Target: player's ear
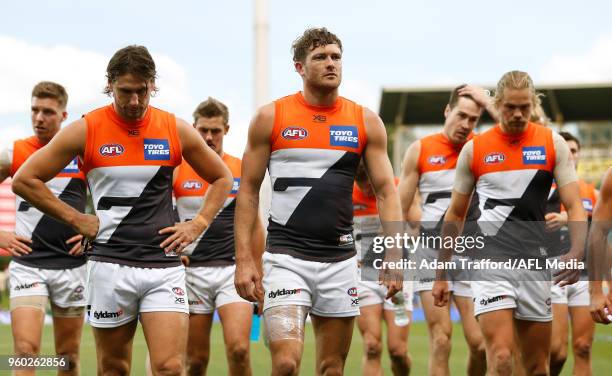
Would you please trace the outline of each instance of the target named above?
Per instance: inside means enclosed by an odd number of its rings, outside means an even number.
[[[303,63],[299,61],[295,61],[294,64],[295,70],[301,75],[303,75]]]
[[[445,118],[447,118],[451,111],[451,109],[449,105],[447,104],[445,108],[444,113]]]
[[[225,136],[228,132],[230,128],[230,125],[229,124],[225,124],[224,127],[224,134]]]

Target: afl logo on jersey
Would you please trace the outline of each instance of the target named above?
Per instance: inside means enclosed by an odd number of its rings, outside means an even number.
[[[303,128],[299,127],[286,127],[282,132],[282,137],[288,140],[301,140],[307,137],[308,136],[308,132]]]
[[[487,155],[486,155],[484,160],[485,164],[495,164],[502,163],[505,159],[505,155],[502,153],[498,152],[494,152]]]
[[[444,165],[447,161],[445,157],[441,155],[436,155],[429,157],[428,162],[432,165]]]
[[[99,149],[99,153],[104,157],[114,157],[119,156],[123,154],[125,149],[124,148],[121,144],[104,144],[106,145],[102,145]]]
[[[187,190],[197,190],[202,188],[203,186],[203,184],[201,182],[193,180],[188,180],[183,183],[182,187]]]

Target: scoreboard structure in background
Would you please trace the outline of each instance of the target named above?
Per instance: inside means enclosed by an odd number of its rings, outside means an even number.
[[[0,230],[5,231],[14,231],[15,225],[15,196],[11,189],[11,179],[9,178],[0,184]],[[0,256],[6,256],[10,254],[4,249],[0,249]]]
[[[577,136],[581,143],[581,156],[577,171],[581,178],[598,186],[605,170],[612,165],[612,106],[609,101],[612,96],[612,83],[598,84],[541,86],[536,88],[541,95],[542,104],[553,129],[567,131]],[[427,135],[440,131],[444,121],[443,113],[453,87],[430,87],[426,88],[383,88],[379,113],[387,129],[389,135],[390,155],[397,175],[400,171],[400,165],[405,151],[413,141]],[[476,131],[481,132],[492,126],[493,122],[486,112],[482,116]],[[495,87],[486,87],[491,91]]]

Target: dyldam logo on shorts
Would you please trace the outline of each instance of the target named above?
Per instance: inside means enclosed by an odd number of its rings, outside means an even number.
[[[38,287],[40,283],[38,282],[33,282],[35,283],[26,284],[28,283],[24,284],[18,285],[14,287],[14,291],[18,291],[24,289],[28,289]]]
[[[288,289],[282,288],[284,289],[278,289],[274,291],[269,292],[268,297],[271,299],[281,296],[293,295],[301,293],[301,289]]]
[[[504,295],[499,295],[501,296],[497,296],[490,298],[484,298],[479,301],[480,305],[485,306],[488,304],[494,303],[502,300],[506,298],[506,296]]]
[[[114,312],[110,311],[95,311],[94,310],[93,315],[95,319],[101,319],[118,318],[124,314],[124,310],[123,309],[119,309],[119,310]]]

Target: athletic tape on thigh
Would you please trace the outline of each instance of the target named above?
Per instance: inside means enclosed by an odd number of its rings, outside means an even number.
[[[65,318],[79,317],[83,316],[84,312],[84,306],[76,307],[65,307],[67,308],[60,307],[51,302],[51,308],[53,317],[67,317]]]
[[[309,311],[309,307],[297,305],[288,305],[286,306],[278,306],[270,308],[264,311],[264,332],[265,338],[268,343],[273,341],[282,340],[297,340],[303,343],[304,337],[304,329],[305,321]]]
[[[10,309],[11,311],[17,308],[23,307],[32,308],[40,310],[44,313],[46,309],[46,305],[47,303],[48,297],[44,295],[36,295],[32,296],[27,296],[15,297],[10,299]]]

